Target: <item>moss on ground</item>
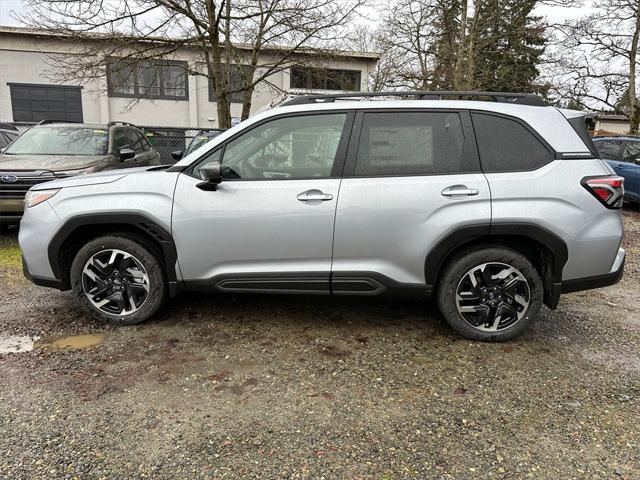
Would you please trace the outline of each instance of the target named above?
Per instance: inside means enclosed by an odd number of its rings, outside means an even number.
[[[20,249],[16,246],[2,246],[0,249],[0,268],[19,269],[21,268],[21,254]]]

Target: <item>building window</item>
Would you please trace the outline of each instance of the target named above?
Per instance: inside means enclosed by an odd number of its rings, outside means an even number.
[[[244,90],[245,80],[248,74],[249,65],[240,65],[244,73],[242,78],[238,71],[238,65],[234,65],[230,73],[228,90],[232,91],[235,90]],[[243,103],[244,91],[239,91],[230,95],[230,103]],[[216,102],[217,100],[213,83],[213,79],[210,79],[209,84],[209,102]]]
[[[360,91],[361,72],[356,70],[347,70],[316,68],[297,66],[291,67],[290,83],[290,87],[296,89],[319,90],[331,90]]]
[[[108,65],[108,81],[109,97],[150,98],[184,100],[188,99],[188,89],[187,66],[186,62],[150,61],[146,61],[135,64],[126,64],[115,61]]]

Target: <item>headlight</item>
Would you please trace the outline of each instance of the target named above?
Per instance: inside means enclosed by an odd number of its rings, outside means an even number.
[[[25,203],[27,207],[32,207],[41,203],[53,197],[61,189],[52,189],[46,190],[28,191],[25,198]]]

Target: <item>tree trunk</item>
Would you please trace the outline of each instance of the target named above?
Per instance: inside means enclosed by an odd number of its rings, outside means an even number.
[[[218,128],[226,129],[231,128],[231,118],[230,103],[228,98],[225,93],[224,95],[217,97],[217,110],[218,124]]]
[[[635,12],[636,22],[629,53],[629,84],[627,92],[628,96],[630,126],[629,133],[633,135],[637,135],[639,130],[640,114],[638,107],[638,102],[636,94],[636,78],[638,45],[640,34],[640,10],[636,8]]]
[[[463,74],[462,70],[464,62],[466,44],[467,34],[467,18],[468,0],[462,0],[461,5],[461,17],[458,35],[458,45],[457,54],[454,62],[455,68],[454,72],[453,87],[454,90],[463,90],[467,87],[463,83]]]

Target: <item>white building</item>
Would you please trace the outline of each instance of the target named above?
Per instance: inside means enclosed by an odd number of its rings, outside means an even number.
[[[106,123],[110,121],[127,121],[138,125],[192,128],[210,128],[218,126],[215,100],[206,77],[185,74],[182,80],[175,82],[176,77],[186,64],[193,69],[200,60],[196,52],[186,48],[176,53],[171,59],[158,63],[154,68],[162,69],[162,78],[175,78],[171,86],[146,79],[145,75],[132,75],[120,82],[115,75],[82,83],[65,82],[56,77],[55,58],[74,56],[74,50],[79,51],[68,39],[40,30],[25,28],[0,26],[0,121],[32,123],[45,119],[62,120],[90,123]],[[260,85],[253,94],[252,113],[268,105],[279,95],[278,91],[331,90],[335,82],[325,79],[310,67],[292,67],[269,76],[269,82],[277,88]],[[333,77],[343,79],[349,90],[366,90],[368,74],[375,68],[379,55],[371,53],[349,53],[322,60],[323,72],[331,72]],[[240,117],[242,103],[235,100],[232,106],[232,117]],[[146,97],[132,104],[132,98],[138,97],[144,89]],[[304,64],[314,64],[314,57],[310,56]]]

